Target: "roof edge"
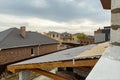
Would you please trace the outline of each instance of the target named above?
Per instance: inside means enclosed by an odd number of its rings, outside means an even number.
[[[111,8],[111,0],[100,0],[102,5],[104,9],[110,10]]]

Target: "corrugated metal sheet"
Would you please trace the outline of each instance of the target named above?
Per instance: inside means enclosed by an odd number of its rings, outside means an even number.
[[[61,51],[50,54],[43,56],[35,58],[21,62],[14,64],[13,65],[29,64],[38,63],[50,62],[61,61],[69,60],[74,59],[80,59],[87,58],[91,58],[95,57],[96,59],[96,56],[99,56],[97,55],[101,56],[105,49],[108,45],[108,43],[103,43],[101,44],[96,45],[96,44],[84,46],[74,48]]]
[[[60,61],[69,60],[76,58],[76,56],[77,56],[81,53],[89,49],[90,49],[96,45],[94,44],[92,45],[91,45],[79,47],[74,48],[65,50],[58,52],[57,52],[43,56],[39,57],[24,61],[14,64],[12,65],[16,65],[27,64],[39,63],[50,62]]]

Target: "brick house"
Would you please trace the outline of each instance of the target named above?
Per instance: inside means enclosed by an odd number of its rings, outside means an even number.
[[[94,37],[92,36],[87,36],[86,38],[80,39],[80,44],[85,45],[94,44]]]
[[[52,52],[57,51],[57,48],[58,42],[55,40],[45,36],[39,33],[27,31],[25,31],[25,27],[24,26],[19,29],[15,28],[11,28],[7,30],[0,32],[0,65],[2,65],[17,61],[24,59],[34,57],[32,56],[37,56],[48,53]]]
[[[43,34],[49,37],[58,41],[62,41],[60,39],[61,34],[57,32],[51,31],[47,32],[49,33],[45,33]]]
[[[44,33],[44,35],[45,35],[60,42],[64,42],[71,43],[74,41],[72,36],[73,35],[67,32],[60,33],[52,31],[47,32],[49,33]]]

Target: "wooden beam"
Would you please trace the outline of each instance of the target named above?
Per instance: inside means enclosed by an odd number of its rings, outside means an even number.
[[[54,80],[69,80],[67,79],[62,77],[56,74],[54,74],[50,72],[45,71],[40,69],[31,69],[31,71],[38,73],[38,74],[46,76]]]
[[[74,67],[87,66],[94,66],[98,60],[99,59],[90,59],[88,60],[78,60],[74,62],[72,61],[65,61],[61,62],[63,61],[57,62],[51,62],[43,63],[29,64],[17,65],[13,65],[7,66],[7,69],[12,72],[15,73],[21,71],[19,70],[33,69],[40,68],[38,69],[42,68],[40,69],[46,68],[44,69],[49,68],[47,69],[51,68],[62,67]]]
[[[102,5],[104,9],[111,9],[111,0],[101,0]]]

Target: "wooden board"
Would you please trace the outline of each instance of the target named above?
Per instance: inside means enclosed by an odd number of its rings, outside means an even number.
[[[37,68],[41,69],[46,68],[44,69],[49,68],[63,67],[74,67],[87,66],[94,66],[98,60],[99,59],[88,59],[86,60],[79,60],[75,61],[75,62],[71,60],[72,61],[65,61],[61,62],[63,61],[55,62],[41,63],[35,64],[31,64],[19,65],[15,65],[7,66],[7,69],[12,72],[15,73],[21,71],[19,70],[24,70],[35,69],[39,69]]]
[[[111,0],[101,0],[102,5],[104,9],[111,9]]]

